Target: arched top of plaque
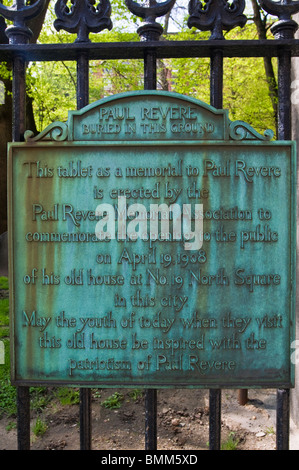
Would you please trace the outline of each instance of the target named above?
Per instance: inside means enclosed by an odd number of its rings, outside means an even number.
[[[242,121],[229,121],[228,110],[219,110],[199,100],[176,93],[160,91],[134,91],[111,96],[95,102],[77,111],[70,111],[67,123],[54,122],[35,137],[30,130],[25,133],[25,141],[30,142],[36,142],[41,140],[64,141],[85,141],[126,142],[135,141],[139,142],[200,141],[270,141],[273,137],[272,130],[266,130],[264,135],[260,134],[248,124]]]

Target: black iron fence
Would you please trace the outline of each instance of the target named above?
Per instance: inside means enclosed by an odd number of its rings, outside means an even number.
[[[144,63],[144,90],[154,90],[157,86],[157,60],[165,58],[210,58],[210,104],[218,109],[223,107],[223,58],[228,57],[278,57],[278,120],[277,139],[282,140],[291,140],[291,58],[299,55],[299,41],[293,38],[298,25],[290,16],[299,11],[299,2],[285,1],[260,0],[260,7],[278,19],[271,28],[274,38],[259,40],[224,40],[223,31],[230,30],[236,26],[244,26],[247,20],[244,14],[245,1],[239,0],[229,1],[208,0],[202,4],[199,0],[187,0],[189,11],[188,26],[212,33],[208,40],[180,41],[160,41],[163,29],[156,19],[168,14],[177,0],[168,0],[160,2],[153,0],[139,1],[123,0],[127,7],[133,14],[144,19],[144,24],[137,30],[141,42],[93,43],[89,41],[89,33],[113,28],[110,18],[111,6],[109,0],[94,1],[88,0],[58,0],[55,5],[56,18],[55,27],[77,34],[76,42],[67,44],[30,44],[31,32],[27,23],[35,20],[50,3],[46,0],[15,0],[11,7],[0,4],[1,23],[9,42],[0,46],[0,55],[1,61],[12,63],[13,73],[13,113],[12,128],[13,142],[22,141],[25,130],[26,114],[26,63],[30,61],[53,61],[73,60],[77,62],[77,105],[79,109],[87,105],[89,98],[89,60],[143,59]],[[17,390],[18,414],[18,449],[23,450],[30,449],[30,410],[29,387],[20,386]],[[153,450],[157,449],[157,390],[145,390],[145,450]],[[277,449],[281,450],[289,448],[289,390],[277,390]],[[80,449],[91,449],[91,390],[86,388],[80,388]],[[210,393],[210,428],[209,443],[211,451],[220,449],[221,409],[221,389],[212,389]],[[10,22],[10,26],[6,27],[3,17]]]

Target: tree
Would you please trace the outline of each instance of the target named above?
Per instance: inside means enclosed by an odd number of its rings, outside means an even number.
[[[12,93],[11,70],[12,64],[3,64],[2,62],[0,69],[0,78],[4,85],[4,103],[0,105],[0,181],[0,234],[7,230],[7,147],[7,142],[12,141]],[[50,1],[51,0],[47,0],[42,14],[34,21],[29,22],[28,26],[33,32],[31,42],[36,42],[42,28],[44,20]],[[28,126],[35,130],[35,123],[32,105],[32,99],[29,96],[26,103],[27,119]],[[5,21],[1,17],[0,28],[0,39],[2,43],[7,43],[8,41],[4,31],[6,26]],[[34,0],[29,0],[28,4],[34,3]]]
[[[277,128],[277,112],[278,96],[278,92],[277,81],[275,76],[274,69],[271,57],[263,57],[265,72],[269,90],[269,95],[272,103],[274,119],[275,119],[275,128]],[[269,28],[267,21],[268,15],[263,13],[261,8],[256,0],[250,0],[253,8],[253,19],[256,26],[257,31],[259,39],[267,39],[267,32]]]

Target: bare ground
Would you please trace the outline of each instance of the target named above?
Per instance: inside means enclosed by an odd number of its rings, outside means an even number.
[[[158,390],[158,450],[208,450],[209,432],[209,403],[208,390],[174,390]],[[235,450],[275,450],[276,446],[275,437],[275,424],[276,390],[250,390],[248,403],[242,407],[238,402],[238,390],[222,390],[222,445],[233,440]],[[121,407],[115,410],[105,408],[100,404],[116,390],[106,389],[100,389],[92,401],[92,450],[144,450],[144,430],[145,426],[144,403],[143,395],[136,398],[132,397],[129,390],[118,390],[123,396]],[[48,425],[44,435],[36,437],[31,431],[31,450],[78,450],[80,446],[79,441],[79,405],[62,405],[57,401],[53,401],[41,413],[32,412],[32,430],[37,417]],[[17,450],[17,436],[14,419],[3,416],[0,420],[0,450]]]

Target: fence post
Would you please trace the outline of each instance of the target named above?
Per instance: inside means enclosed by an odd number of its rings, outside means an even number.
[[[157,450],[157,389],[145,389],[145,450]],[[154,50],[145,53],[144,58],[144,90],[156,90],[157,86],[157,67],[156,54]],[[154,40],[158,40],[164,28],[158,28],[155,30],[147,31],[146,27],[147,25],[137,30],[142,40],[147,41]]]
[[[91,422],[91,389],[87,388],[80,388],[80,450],[91,450],[92,423]],[[80,109],[88,105],[89,101],[89,59],[87,53],[81,52],[77,61],[77,108]]]
[[[13,60],[13,73],[12,84],[13,100],[12,123],[12,138],[14,142],[19,142],[23,140],[26,123],[26,64],[24,58],[20,55],[16,55]],[[44,0],[39,0],[32,6],[25,6],[25,1],[20,1],[16,3],[15,8],[6,8],[2,4],[0,12],[3,17],[13,21],[13,25],[8,27],[5,32],[9,40],[9,44],[18,45],[23,45],[28,44],[32,34],[31,30],[26,26],[25,22],[28,17],[33,17],[38,15],[44,6]],[[18,450],[30,450],[30,398],[29,387],[23,386],[17,387],[17,416]]]
[[[209,450],[220,450],[221,446],[221,389],[211,389],[209,392]],[[210,104],[219,110],[223,107],[223,53],[220,49],[212,52],[210,63]]]
[[[30,398],[29,387],[23,387],[19,386],[17,389],[17,426],[18,446],[18,450],[30,450]]]
[[[289,399],[289,389],[283,389],[281,390],[277,390],[277,412],[276,421],[277,419],[276,428],[276,450],[289,450],[289,416],[290,412]]]
[[[225,2],[221,3],[211,0],[208,5],[204,6],[199,2],[194,2],[190,1],[189,7],[190,15],[188,22],[189,28],[195,27],[203,31],[211,31],[210,41],[224,41],[223,30],[228,30],[232,29],[236,26],[245,26],[247,19],[243,12],[245,6],[245,2],[239,2],[235,9],[229,10]],[[210,58],[210,104],[217,109],[222,109],[223,105],[223,51],[221,47],[212,50]],[[211,389],[209,392],[209,417],[210,421],[209,430],[209,446],[210,450],[220,450],[221,444],[221,389]]]
[[[157,448],[157,389],[146,389],[145,392],[145,450],[156,450]]]
[[[145,23],[137,30],[141,40],[145,42],[157,42],[163,32],[163,28],[160,24],[156,22],[156,18],[166,15],[173,7],[175,0],[167,0],[160,4],[155,1],[148,2],[143,6],[132,0],[124,0],[128,8],[133,14],[145,19]],[[145,450],[157,450],[157,390],[153,389],[145,389]],[[157,87],[157,72],[156,53],[154,49],[144,53],[144,90],[155,90]]]
[[[291,50],[284,48],[279,52],[278,59],[278,123],[277,136],[278,140],[291,140]],[[299,11],[299,6],[297,2],[277,3],[270,0],[261,0],[261,5],[263,9],[279,18],[279,21],[273,24],[271,31],[276,39],[293,39],[298,26],[296,22],[291,19],[291,15]],[[277,390],[276,438],[277,450],[289,450],[289,432],[290,410],[290,393],[289,389]]]

